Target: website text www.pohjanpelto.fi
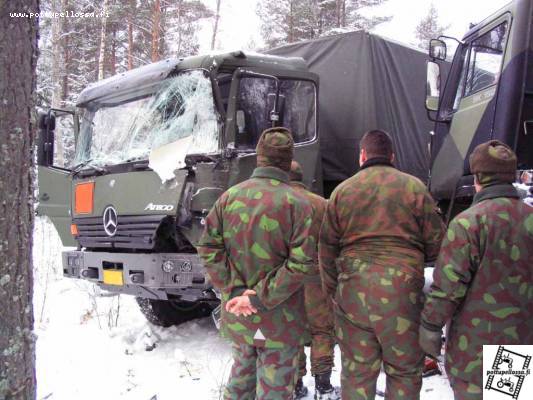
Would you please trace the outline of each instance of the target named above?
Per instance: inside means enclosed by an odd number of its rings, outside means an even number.
[[[59,12],[43,11],[38,13],[28,12],[10,12],[9,14],[11,18],[100,18],[109,17],[109,14],[106,12],[81,12],[69,11]]]

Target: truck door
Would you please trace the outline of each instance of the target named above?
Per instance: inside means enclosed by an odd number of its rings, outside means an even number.
[[[46,114],[41,116],[39,120],[38,155],[38,186],[39,190],[38,199],[37,215],[49,217],[56,229],[64,246],[78,246],[76,241],[70,230],[71,224],[71,207],[72,185],[71,172],[69,168],[74,157],[77,127],[77,119],[73,112],[59,110],[51,110]]]
[[[275,126],[284,126],[291,130],[295,143],[295,160],[299,161],[304,171],[304,181],[308,187],[317,192],[322,193],[322,186],[318,139],[318,123],[317,119],[318,103],[318,78],[315,74],[296,71],[279,71],[255,69],[238,69],[234,73],[229,97],[236,100],[228,106],[226,129],[226,144],[242,155],[235,160],[240,164],[237,169],[239,173],[236,180],[229,185],[234,184],[249,177],[256,164],[255,148],[262,131],[273,126],[271,115],[275,105],[276,90],[279,85],[278,108],[279,120],[275,121]]]
[[[455,58],[455,63],[460,63],[460,72],[448,80],[439,115],[439,122],[437,128],[437,141],[441,143],[436,150],[432,166],[432,175],[431,188],[437,198],[449,198],[462,176],[469,174],[468,156],[476,145],[493,138],[494,119],[500,78],[510,24],[510,14],[504,14],[469,37],[458,50],[459,54]]]

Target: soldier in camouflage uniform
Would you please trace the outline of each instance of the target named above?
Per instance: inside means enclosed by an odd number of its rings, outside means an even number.
[[[317,268],[317,274],[313,280],[305,284],[304,289],[305,307],[311,334],[311,372],[315,379],[315,399],[322,400],[336,400],[338,396],[330,382],[334,356],[334,332],[331,300],[323,292],[319,273]],[[290,173],[291,186],[309,200],[313,208],[313,220],[311,233],[318,245],[318,238],[323,217],[327,202],[324,198],[309,191],[303,183],[303,173],[299,163],[293,160]],[[302,379],[306,374],[306,356],[303,346],[300,353],[299,377],[296,388],[296,398],[304,397],[308,390],[303,385]],[[318,266],[318,255],[315,261]]]
[[[477,146],[470,157],[471,172],[475,175],[476,194],[472,206],[451,220],[434,273],[434,280],[423,310],[420,332],[420,344],[427,353],[436,357],[441,351],[441,334],[443,326],[448,323],[446,351],[446,367],[456,399],[482,399],[482,344],[533,344],[533,209],[521,201],[513,185],[517,164],[516,157],[510,148],[501,142],[494,140]]]
[[[206,270],[214,286],[220,289],[222,297],[221,331],[234,345],[234,362],[224,396],[226,400],[292,399],[297,373],[299,348],[309,339],[304,306],[302,285],[317,274],[317,268],[314,262],[316,255],[316,243],[311,232],[313,209],[306,198],[290,186],[288,174],[293,154],[293,141],[290,132],[283,128],[274,128],[264,131],[257,145],[257,167],[250,179],[227,190],[217,201],[206,219],[205,229],[198,246],[198,251],[204,262]]]
[[[360,171],[337,187],[330,197],[321,230],[319,247],[320,269],[325,290],[333,298],[336,334],[342,355],[341,387],[343,399],[375,399],[376,383],[382,363],[387,376],[385,398],[390,399],[417,399],[421,387],[424,355],[418,344],[418,329],[423,302],[424,264],[436,259],[445,227],[436,210],[436,205],[422,182],[414,177],[399,171],[391,164],[394,158],[391,138],[384,131],[370,131],[363,136],[360,145]]]

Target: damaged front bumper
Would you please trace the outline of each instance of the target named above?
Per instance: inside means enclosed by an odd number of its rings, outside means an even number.
[[[67,251],[62,253],[64,277],[83,279],[96,283],[105,290],[118,293],[130,294],[139,297],[163,300],[168,300],[169,298],[192,302],[203,301],[217,301],[217,297],[212,288],[206,276],[203,265],[196,254],[164,253],[121,253],[78,251]]]

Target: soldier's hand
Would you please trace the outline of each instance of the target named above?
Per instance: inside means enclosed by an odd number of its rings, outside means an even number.
[[[421,325],[420,324],[419,331],[419,344],[423,351],[431,357],[436,358],[441,354],[442,342],[442,330],[435,331],[428,329]]]
[[[255,291],[251,289],[248,289],[243,293],[243,297],[244,296],[256,295],[257,294],[256,291]]]
[[[247,294],[246,295],[238,296],[230,300],[226,304],[226,311],[231,313],[237,316],[243,315],[248,316],[257,312],[257,308],[253,307]]]

